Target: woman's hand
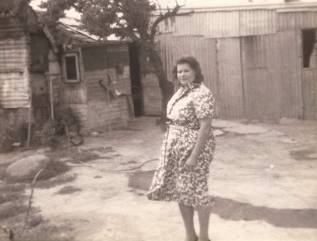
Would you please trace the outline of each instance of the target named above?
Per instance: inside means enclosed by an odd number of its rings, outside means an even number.
[[[196,158],[195,158],[192,156],[190,156],[185,163],[185,166],[191,169],[192,168],[197,164],[197,162]]]
[[[211,117],[206,117],[208,118],[200,119],[199,118],[200,123],[200,127],[197,138],[196,143],[188,159],[186,160],[185,165],[186,167],[191,169],[197,165],[197,160],[207,140],[210,133],[211,127]]]

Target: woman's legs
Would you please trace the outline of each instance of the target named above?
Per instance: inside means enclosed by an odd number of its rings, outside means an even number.
[[[199,223],[200,229],[199,240],[202,241],[208,241],[209,239],[208,230],[209,224],[210,208],[207,206],[202,206],[197,208],[198,214]]]
[[[187,206],[183,204],[179,203],[179,207],[183,220],[185,228],[186,234],[186,240],[189,241],[194,241],[198,238],[197,237],[194,227],[194,208],[191,206]]]

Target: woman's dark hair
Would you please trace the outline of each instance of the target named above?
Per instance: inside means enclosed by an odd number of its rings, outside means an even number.
[[[196,83],[200,83],[203,82],[204,78],[202,74],[201,68],[199,63],[194,57],[190,56],[185,56],[187,57],[183,57],[177,60],[176,64],[173,69],[172,74],[173,72],[173,76],[177,81],[177,66],[180,64],[188,64],[193,71],[194,71],[195,75],[195,80],[192,82]]]

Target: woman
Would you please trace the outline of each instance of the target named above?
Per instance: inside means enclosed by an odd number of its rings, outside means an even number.
[[[213,158],[213,154],[215,149],[215,142],[212,130],[211,124],[213,113],[214,99],[210,90],[202,83],[203,77],[199,63],[194,57],[183,57],[177,61],[174,71],[175,76],[179,82],[180,87],[168,102],[167,109],[168,126],[162,146],[162,153],[159,165],[154,175],[152,184],[147,195],[150,200],[157,200],[174,201],[178,202],[181,214],[183,219],[186,232],[186,241],[209,241],[208,234],[209,216],[211,200],[208,194],[208,185],[207,185],[209,170],[209,166]],[[198,215],[200,230],[198,239],[194,226],[194,210],[198,210]]]

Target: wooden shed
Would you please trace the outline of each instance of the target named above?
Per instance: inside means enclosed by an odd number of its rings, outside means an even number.
[[[222,7],[206,9],[183,9],[185,14],[160,24],[160,33],[158,37],[161,53],[168,76],[172,79],[172,69],[177,59],[182,56],[189,55],[195,56],[201,64],[207,86],[211,88],[216,98],[216,117],[227,119],[239,119],[243,118],[265,120],[276,120],[283,117],[306,119],[317,119],[317,49],[316,40],[317,18],[317,3],[306,3],[295,2],[283,4],[242,6],[234,7]]]
[[[1,127],[15,130],[24,129],[30,123],[40,128],[48,121],[54,117],[56,111],[70,107],[79,119],[83,131],[101,127],[109,128],[126,126],[129,119],[134,117],[133,99],[131,93],[130,58],[130,43],[126,41],[98,41],[90,35],[70,26],[60,23],[54,30],[39,22],[40,13],[35,13],[26,1],[14,0],[9,2],[1,1],[0,10],[0,113]]]
[[[69,45],[65,47],[62,57],[63,74],[62,78],[61,99],[63,104],[72,108],[78,115],[84,128],[88,130],[100,127],[105,127],[109,128],[116,127],[126,127],[129,119],[134,117],[134,113],[133,100],[131,94],[131,83],[129,53],[129,42],[123,41],[104,41],[100,42],[83,43],[78,45]]]

